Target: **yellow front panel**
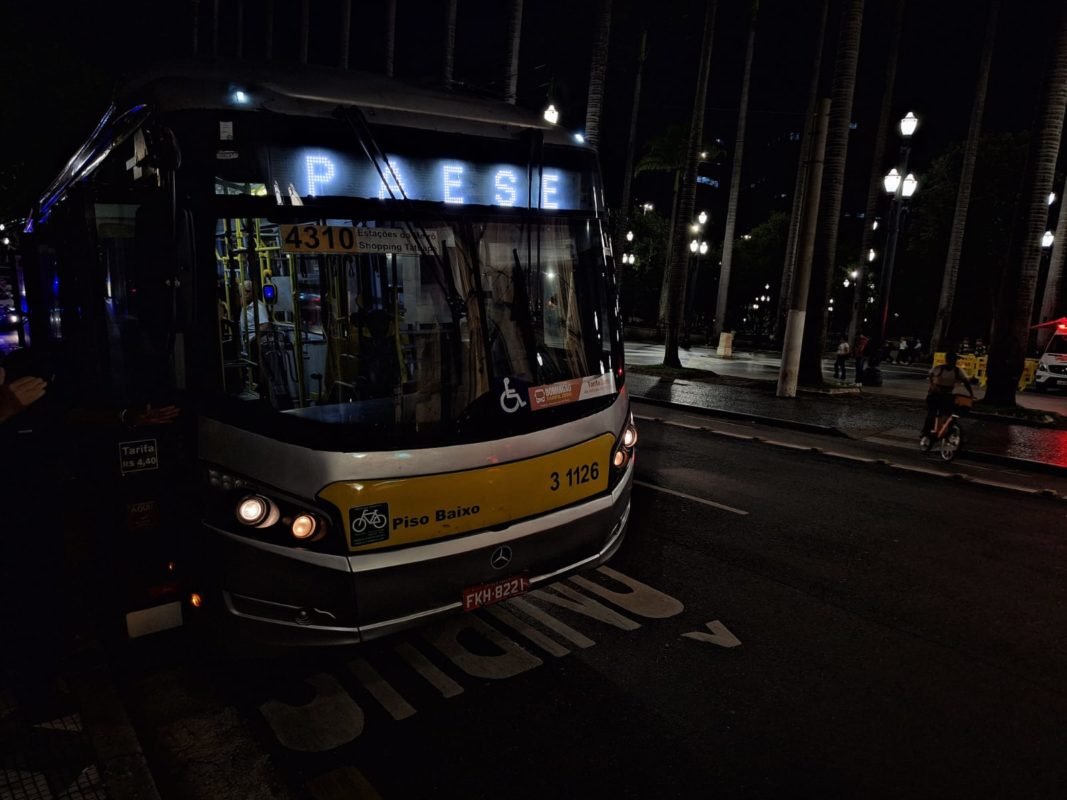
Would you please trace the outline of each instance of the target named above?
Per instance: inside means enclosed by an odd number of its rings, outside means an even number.
[[[349,550],[362,551],[413,544],[503,524],[561,508],[607,490],[609,465],[615,437],[606,433],[594,439],[557,452],[521,461],[458,472],[401,479],[338,482],[320,491],[320,497],[336,506],[345,520]]]

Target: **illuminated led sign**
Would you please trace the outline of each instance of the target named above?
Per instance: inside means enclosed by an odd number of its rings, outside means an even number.
[[[284,189],[290,185],[302,197],[344,196],[386,200],[403,198],[457,205],[473,205],[571,210],[582,208],[581,175],[576,171],[550,166],[533,170],[531,180],[526,166],[511,164],[490,164],[459,160],[388,155],[386,162],[379,162],[380,172],[366,157],[320,148],[306,148],[270,152],[272,179]]]

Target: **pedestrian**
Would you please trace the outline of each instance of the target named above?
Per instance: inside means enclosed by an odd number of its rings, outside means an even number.
[[[869,341],[868,337],[861,333],[857,337],[855,345],[852,349],[853,356],[855,360],[855,367],[856,371],[855,386],[861,386],[863,381],[863,375],[867,360],[867,356],[866,352]]]
[[[844,382],[847,377],[846,371],[847,359],[850,353],[850,348],[846,336],[841,336],[837,349],[834,367],[834,378]]]

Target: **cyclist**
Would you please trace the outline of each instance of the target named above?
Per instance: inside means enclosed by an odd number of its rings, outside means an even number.
[[[927,414],[921,434],[922,437],[936,438],[934,427],[935,419],[940,416],[951,414],[954,410],[955,403],[954,396],[956,385],[962,383],[973,400],[974,394],[969,378],[957,365],[958,355],[954,352],[946,354],[946,364],[935,366],[928,373],[929,388],[926,400]]]

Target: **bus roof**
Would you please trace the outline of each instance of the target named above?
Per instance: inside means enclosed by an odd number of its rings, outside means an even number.
[[[357,106],[369,115],[372,122],[476,135],[506,134],[507,130],[537,129],[543,132],[547,144],[581,147],[569,132],[545,121],[540,113],[499,101],[412,85],[383,75],[310,65],[280,65],[264,62],[212,60],[175,62],[131,78],[117,89],[114,100],[120,109],[143,103],[160,112],[190,109],[263,110],[299,116],[333,117],[338,107]]]

